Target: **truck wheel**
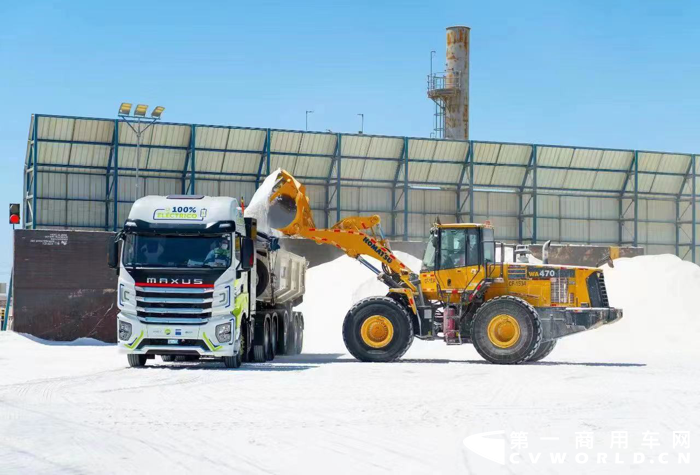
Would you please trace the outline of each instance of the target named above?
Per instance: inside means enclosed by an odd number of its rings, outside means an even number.
[[[271,321],[270,332],[270,350],[271,360],[275,358],[277,353],[278,338],[278,324],[277,315],[273,314]]]
[[[348,311],[343,324],[343,337],[346,348],[358,360],[366,362],[389,362],[400,358],[409,348],[413,340],[413,331],[411,319],[407,310],[398,302],[388,297],[370,297],[359,301]]]
[[[295,341],[294,354],[296,355],[301,354],[303,349],[304,333],[304,326],[303,317],[301,313],[297,313],[294,318],[295,324]]]
[[[145,354],[128,354],[127,357],[129,366],[132,367],[141,367],[145,366],[147,358]]]
[[[164,362],[171,362],[174,360],[174,356],[172,355],[161,355],[161,360]]]
[[[254,355],[254,361],[261,363],[267,361],[267,356],[269,344],[269,321],[266,317],[264,320],[264,324],[260,325],[256,325],[256,331],[261,330],[262,334],[259,338],[261,341],[255,343],[253,349]]]
[[[224,363],[227,368],[239,368],[242,363],[242,355],[245,348],[244,342],[245,338],[242,332],[240,336],[241,341],[241,345],[237,354],[233,356],[227,356],[223,357]]]
[[[265,323],[265,332],[266,336],[265,349],[265,361],[271,361],[274,357],[272,350],[272,337],[271,335],[272,319],[270,315],[267,315]]]
[[[241,324],[241,356],[242,362],[247,362],[251,361],[251,354],[252,340],[247,320],[244,319]]]
[[[527,361],[530,362],[536,362],[541,360],[547,357],[553,350],[557,343],[557,340],[549,340],[551,341],[542,342],[537,350]]]
[[[289,313],[286,309],[282,314],[280,319],[278,322],[278,338],[277,353],[282,355],[291,354],[289,350],[290,346],[290,339],[291,327],[293,326],[293,322],[290,318]]]
[[[490,362],[500,364],[516,364],[524,362],[533,356],[540,346],[542,335],[541,324],[535,308],[524,300],[513,296],[501,296],[486,302],[477,311],[472,322],[471,333],[471,339],[475,348],[483,358]]]

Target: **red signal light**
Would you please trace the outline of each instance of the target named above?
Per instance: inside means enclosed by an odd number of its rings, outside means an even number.
[[[10,214],[9,219],[10,224],[14,225],[16,224],[20,224],[20,205],[16,203],[12,203],[14,204],[10,204],[9,209]]]

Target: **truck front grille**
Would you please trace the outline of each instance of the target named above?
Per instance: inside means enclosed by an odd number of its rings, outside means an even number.
[[[137,314],[141,318],[156,319],[191,318],[208,319],[211,315],[213,299],[213,288],[170,288],[158,287],[136,286]]]

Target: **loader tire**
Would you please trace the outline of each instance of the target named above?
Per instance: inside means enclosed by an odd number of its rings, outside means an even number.
[[[127,357],[128,363],[130,367],[141,367],[145,366],[147,358],[147,355],[143,354],[128,354]]]
[[[358,302],[348,311],[343,324],[343,337],[346,348],[357,359],[364,362],[389,362],[394,361],[402,357],[411,345],[413,338],[413,329],[410,316],[406,308],[392,298],[376,296],[363,299]]]
[[[526,361],[531,362],[536,362],[541,360],[547,357],[553,350],[557,343],[557,340],[552,340],[543,342],[542,341],[537,351]]]
[[[498,364],[518,364],[529,360],[538,350],[542,340],[542,330],[540,320],[534,307],[524,300],[513,296],[500,296],[486,302],[476,312],[471,327],[471,340],[478,353],[487,361]]]

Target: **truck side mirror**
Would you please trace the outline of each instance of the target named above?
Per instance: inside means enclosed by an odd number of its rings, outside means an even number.
[[[118,268],[119,264],[119,244],[121,242],[117,239],[113,239],[115,240],[110,240],[109,244],[108,255],[108,266],[113,269]]]
[[[247,238],[243,238],[241,244],[241,259],[240,266],[242,270],[247,271],[253,268],[254,264],[255,254],[255,248],[253,239]]]

